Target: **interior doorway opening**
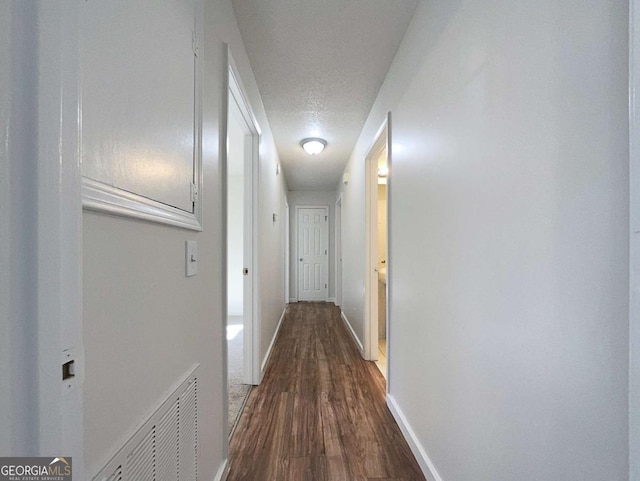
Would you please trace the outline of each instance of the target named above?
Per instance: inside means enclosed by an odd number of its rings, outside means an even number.
[[[378,360],[375,362],[386,379],[387,373],[387,271],[387,239],[388,235],[387,216],[387,178],[388,174],[387,155],[386,146],[378,157],[377,164],[377,198],[376,206],[371,206],[377,210],[377,235],[378,241],[377,246],[378,294],[377,312],[378,316]]]
[[[244,367],[245,351],[244,347],[245,317],[244,303],[245,231],[244,221],[245,217],[245,153],[247,138],[251,135],[242,117],[237,103],[231,96],[229,106],[227,141],[227,290],[227,324],[226,328],[227,350],[227,371],[229,418],[229,432],[232,432],[250,388],[245,379]]]
[[[343,230],[342,225],[342,207],[343,201],[342,194],[340,194],[336,202],[335,211],[335,300],[336,298],[335,304],[342,308],[343,302],[342,288],[343,276],[343,261],[342,234]]]
[[[257,262],[255,236],[257,229],[256,203],[259,130],[235,72],[230,58],[226,128],[225,172],[226,230],[226,358],[228,434],[232,434],[243,408],[252,384],[259,383],[259,366],[257,366],[258,324],[256,304],[257,290]]]
[[[365,191],[366,197],[365,215],[366,247],[365,315],[367,326],[365,333],[365,358],[375,362],[384,377],[388,380],[388,371],[389,351],[388,347],[389,333],[389,270],[390,266],[388,245],[389,231],[388,213],[390,158],[389,123],[387,119],[377,135],[371,148],[365,159],[366,179]]]

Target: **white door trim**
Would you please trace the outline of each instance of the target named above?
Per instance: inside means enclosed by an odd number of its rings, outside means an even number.
[[[85,479],[84,417],[83,396],[84,362],[82,311],[82,217],[80,154],[80,117],[81,113],[80,70],[78,51],[78,6],[72,2],[38,2],[25,4],[24,8],[16,9],[12,21],[27,22],[31,28],[20,33],[34,47],[33,56],[22,55],[19,62],[30,65],[32,77],[23,87],[32,93],[18,98],[15,102],[28,98],[29,106],[15,104],[16,108],[26,107],[24,114],[33,125],[35,159],[23,158],[27,176],[16,179],[27,192],[37,193],[26,206],[22,214],[35,215],[34,223],[19,234],[27,240],[31,250],[15,250],[15,256],[24,256],[22,268],[33,269],[29,274],[31,283],[16,286],[17,293],[36,303],[29,323],[19,335],[31,337],[25,357],[10,359],[12,367],[19,374],[14,381],[22,386],[31,375],[38,390],[33,395],[38,412],[31,412],[29,422],[23,426],[16,423],[14,435],[29,440],[32,450],[29,455],[52,456],[58,454],[74,457],[74,479]],[[62,381],[62,363],[74,360],[75,378]],[[20,145],[14,145],[14,152],[20,152]],[[20,31],[24,25],[18,25],[15,31]]]
[[[393,358],[390,347],[392,335],[392,324],[391,307],[393,304],[393,270],[394,266],[392,252],[392,221],[393,217],[392,212],[393,167],[392,130],[392,114],[388,111],[386,119],[387,168],[388,166],[386,201],[386,219],[387,223],[386,236],[386,271],[387,275],[386,290],[386,372],[386,391],[387,395],[391,393],[391,369]]]
[[[223,225],[224,261],[223,278],[225,309],[223,347],[226,355],[226,326],[227,308],[226,304],[227,288],[227,274],[226,269],[227,255],[226,240],[227,230],[226,226],[227,210],[227,141],[229,106],[232,101],[236,102],[247,125],[253,136],[250,148],[250,156],[245,166],[245,209],[249,206],[251,212],[245,224],[245,258],[248,262],[249,273],[245,282],[244,296],[245,300],[243,313],[245,326],[244,335],[244,370],[246,383],[258,384],[260,380],[259,350],[260,340],[260,329],[258,276],[258,252],[256,238],[258,227],[259,148],[261,132],[242,83],[236,65],[226,43],[225,45],[226,67],[223,82],[224,94],[223,107],[223,118],[220,131],[220,143],[221,169],[223,181]],[[225,404],[228,396],[226,385],[227,360],[225,354],[224,361],[225,384],[224,393]]]
[[[336,201],[335,210],[335,271],[335,304],[341,307],[343,302],[342,299],[342,262],[341,260],[343,251],[342,246],[342,209],[343,195],[341,192]]]
[[[284,294],[285,292],[284,301],[285,305],[290,302],[290,210],[288,200],[286,195],[284,199],[285,207],[285,224],[284,229],[285,251],[285,270],[284,275],[285,279],[284,288]]]
[[[640,0],[631,0],[629,7],[629,111],[630,195],[630,261],[629,351],[629,480],[634,481],[640,480],[640,295],[639,291],[640,283],[640,188],[638,182],[640,178],[640,20]]]
[[[245,210],[246,214],[245,230],[245,246],[244,253],[249,273],[245,282],[244,297],[244,358],[244,369],[245,383],[258,385],[260,381],[261,372],[259,358],[260,334],[259,295],[258,248],[256,240],[258,231],[259,168],[259,149],[261,132],[252,108],[249,102],[232,55],[228,51],[228,82],[225,122],[228,120],[229,102],[235,100],[252,135],[250,154],[245,164]],[[224,163],[226,167],[227,154],[225,146],[224,150]]]
[[[364,344],[364,358],[373,361],[378,359],[378,260],[377,255],[378,251],[377,228],[378,220],[377,203],[378,199],[377,180],[377,160],[381,152],[386,148],[388,163],[390,159],[390,114],[388,114],[383,124],[378,131],[365,158],[365,278],[365,317]],[[389,323],[389,299],[387,299],[387,346],[390,342]],[[389,262],[387,257],[387,290],[390,283]]]
[[[295,240],[296,266],[295,271],[295,283],[296,301],[300,301],[299,288],[299,269],[298,265],[299,253],[298,244],[299,246],[298,231],[298,217],[300,209],[324,209],[327,220],[327,227],[323,241],[327,251],[327,254],[325,258],[325,280],[327,284],[326,292],[324,301],[326,302],[328,298],[329,286],[328,287],[329,279],[328,274],[329,262],[328,260],[330,255],[329,248],[329,233],[328,222],[330,222],[329,215],[329,205],[296,205],[295,208],[295,226],[294,226],[296,235]]]

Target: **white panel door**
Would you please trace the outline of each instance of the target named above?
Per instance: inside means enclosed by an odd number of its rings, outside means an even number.
[[[328,210],[324,208],[299,208],[297,218],[297,241],[298,263],[298,301],[326,301],[328,291],[327,287],[328,259],[327,243],[328,223]]]

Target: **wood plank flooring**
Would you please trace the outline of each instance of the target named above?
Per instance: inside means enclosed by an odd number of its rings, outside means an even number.
[[[330,303],[297,303],[289,306],[262,383],[252,390],[230,443],[230,470],[228,481],[421,481],[425,479],[385,402],[385,381],[374,363],[363,360],[341,321],[339,309]]]

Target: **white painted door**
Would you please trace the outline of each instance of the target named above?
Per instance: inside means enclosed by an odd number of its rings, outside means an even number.
[[[298,285],[298,301],[326,301],[328,290],[328,253],[327,249],[328,217],[328,208],[299,208],[297,218]]]

